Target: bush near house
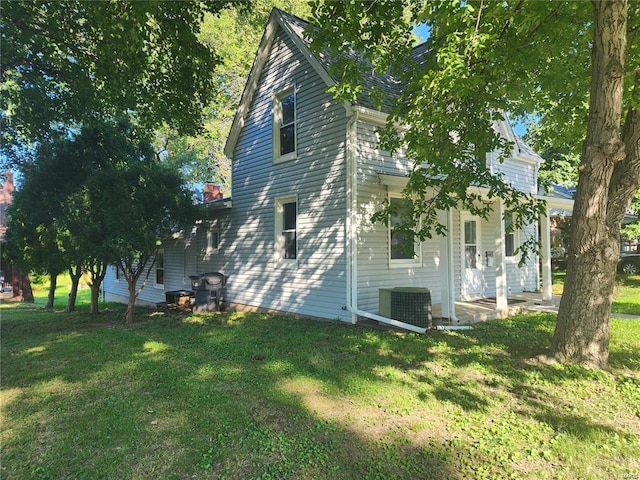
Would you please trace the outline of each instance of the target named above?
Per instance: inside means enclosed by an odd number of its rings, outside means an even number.
[[[205,479],[290,478],[345,479],[626,478],[640,473],[640,321],[612,319],[610,371],[602,372],[576,366],[544,364],[533,360],[550,342],[554,318],[546,314],[526,315],[479,325],[473,331],[415,334],[368,330],[336,323],[321,323],[288,316],[234,313],[180,316],[138,311],[134,325],[123,325],[123,306],[108,305],[101,314],[47,312],[36,306],[2,305],[2,417],[0,477],[8,479],[63,479],[68,478]]]

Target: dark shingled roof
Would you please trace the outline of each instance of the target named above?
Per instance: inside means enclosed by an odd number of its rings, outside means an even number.
[[[359,94],[355,103],[360,106],[376,110],[380,110],[387,113],[391,111],[393,104],[400,94],[403,88],[401,81],[388,74],[383,74],[376,72],[372,65],[370,73],[366,74],[362,77],[362,81],[363,91]],[[304,31],[310,23],[300,18],[278,9],[278,12],[291,28],[293,32],[301,38],[309,48],[311,42],[304,36]],[[327,73],[330,73],[331,55],[328,51],[316,56],[316,57]],[[420,62],[426,52],[426,48],[425,43],[414,47],[412,55],[416,62]],[[372,95],[376,91],[383,93],[382,106],[376,103]],[[347,55],[355,61],[357,56],[357,52],[351,52]],[[339,79],[335,77],[332,77],[337,84]]]

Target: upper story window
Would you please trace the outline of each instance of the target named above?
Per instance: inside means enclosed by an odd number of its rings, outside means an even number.
[[[155,286],[162,287],[164,286],[164,275],[165,271],[164,258],[164,250],[159,250],[156,255],[155,268]]]
[[[398,228],[401,222],[402,213],[406,210],[403,199],[398,197],[389,197],[390,205],[397,208],[395,215],[390,218],[389,225],[389,247],[391,264],[399,265],[403,265],[419,263],[419,244],[416,243],[414,238],[409,232],[403,231]]]
[[[275,258],[277,263],[285,263],[296,264],[297,256],[297,198],[295,196],[277,198],[275,202]]]
[[[294,89],[288,89],[275,97],[273,108],[273,125],[274,129],[273,133],[274,143],[274,162],[281,162],[292,159],[296,157],[296,97]]]

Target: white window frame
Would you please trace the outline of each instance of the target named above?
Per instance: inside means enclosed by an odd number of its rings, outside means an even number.
[[[275,95],[273,100],[272,109],[273,141],[273,163],[275,164],[297,159],[298,118],[297,117],[297,92],[295,86],[291,86]],[[282,99],[293,94],[294,102],[294,118],[293,122],[294,130],[294,151],[284,154],[280,153],[281,149],[280,132],[282,126]]]
[[[205,250],[206,255],[219,254],[220,234],[219,228],[217,226],[211,228],[206,231],[206,252]]]
[[[510,263],[518,263],[518,255],[514,253],[512,255],[508,255],[507,250],[507,242],[506,240],[508,235],[511,235],[513,239],[513,253],[518,249],[520,245],[519,230],[515,229],[510,233],[506,233],[507,225],[507,221],[506,219],[507,215],[511,217],[513,223],[513,216],[512,212],[505,211],[505,218],[502,219],[505,233],[503,240],[505,247],[505,260]]]
[[[299,235],[300,231],[299,222],[299,204],[297,195],[288,195],[290,196],[276,197],[274,203],[274,261],[277,266],[291,267],[294,268],[298,266],[299,252]],[[282,236],[284,229],[284,205],[295,202],[296,206],[296,259],[288,259],[284,258],[284,242]]]
[[[418,267],[422,265],[422,243],[416,239],[414,245],[414,251],[415,255],[414,258],[408,259],[392,259],[391,235],[393,228],[392,219],[389,219],[389,224],[387,230],[388,258],[389,268],[393,268]],[[402,199],[402,195],[398,193],[389,192],[388,197],[389,204],[394,199]]]
[[[156,254],[156,258],[154,260],[154,288],[164,289],[165,285],[166,277],[166,261],[164,249],[159,249]],[[159,268],[158,267],[158,257],[161,256],[162,260],[162,266],[161,270],[162,270],[163,283],[157,283],[158,273]]]

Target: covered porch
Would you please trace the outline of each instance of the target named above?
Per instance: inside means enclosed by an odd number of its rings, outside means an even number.
[[[433,304],[433,311],[434,323],[441,325],[466,325],[499,318],[504,318],[527,311],[556,312],[560,302],[561,295],[551,295],[551,298],[545,298],[542,292],[523,292],[519,293],[508,294],[507,303],[508,306],[506,310],[498,310],[496,298],[485,298],[474,300],[455,302],[455,319],[442,318],[442,304]]]

